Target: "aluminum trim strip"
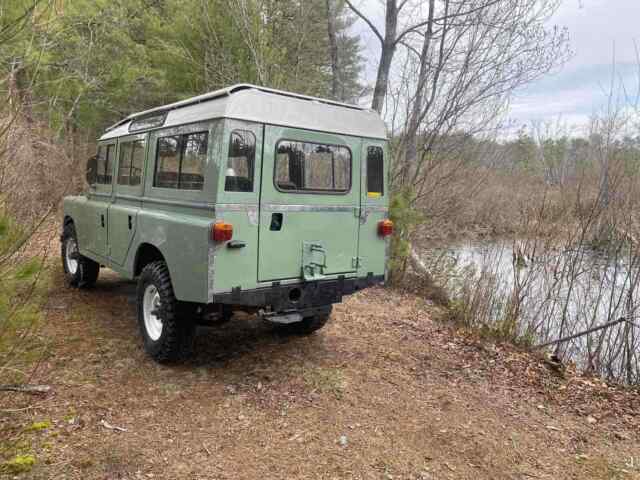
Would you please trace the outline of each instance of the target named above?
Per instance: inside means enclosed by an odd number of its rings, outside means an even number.
[[[219,212],[247,212],[254,211],[258,209],[258,204],[234,204],[228,203],[226,204],[216,204],[215,208]]]
[[[139,197],[138,199],[143,202],[153,203],[163,205],[179,206],[184,207],[198,209],[215,211],[216,204],[212,203],[200,202],[194,202],[173,200],[148,197]]]
[[[353,212],[358,207],[354,205],[340,205],[336,206],[314,205],[292,205],[270,204],[265,204],[261,207],[263,211],[274,212]]]
[[[105,198],[110,198],[112,197],[112,193],[98,192],[88,192],[88,196],[93,196]]]
[[[387,213],[389,209],[385,206],[369,206],[365,205],[363,208],[367,210],[369,212],[378,212]]]
[[[123,194],[115,194],[114,197],[115,199],[119,199],[131,201],[139,202],[143,201],[142,197],[135,196]]]

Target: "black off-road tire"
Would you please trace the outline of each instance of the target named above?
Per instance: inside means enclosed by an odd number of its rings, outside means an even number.
[[[90,288],[94,286],[97,280],[99,274],[100,264],[80,254],[77,249],[78,243],[75,227],[73,223],[67,223],[64,227],[61,242],[61,257],[66,280],[70,286],[80,288]],[[69,253],[77,262],[77,267],[74,273],[69,267],[67,257],[67,251],[75,244],[75,252]]]
[[[300,321],[294,323],[277,325],[278,332],[279,331],[286,334],[301,335],[309,335],[323,328],[329,320],[332,312],[332,305],[331,305],[317,309],[313,315],[305,317]]]
[[[164,261],[155,261],[144,267],[138,280],[137,291],[137,317],[146,352],[156,361],[160,363],[169,363],[184,359],[192,353],[195,334],[195,321],[189,314],[190,310],[187,305],[182,304],[175,297],[168,268]],[[150,335],[145,324],[144,301],[145,292],[150,285],[154,286],[159,295],[160,305],[157,309],[157,316],[161,319],[162,328],[159,338],[153,339]]]

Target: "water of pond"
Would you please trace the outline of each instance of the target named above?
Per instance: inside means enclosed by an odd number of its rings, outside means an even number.
[[[640,353],[640,330],[637,326],[640,304],[640,255],[632,249],[623,246],[606,252],[597,253],[587,248],[566,248],[551,247],[535,240],[453,244],[447,247],[430,250],[426,256],[427,262],[445,286],[454,300],[466,305],[473,305],[474,324],[481,326],[498,326],[507,318],[517,318],[517,334],[535,344],[573,335],[623,317],[628,320],[560,344],[550,349],[565,359],[570,359],[583,369],[592,369],[608,377],[631,383],[640,383],[640,371],[638,360]]]

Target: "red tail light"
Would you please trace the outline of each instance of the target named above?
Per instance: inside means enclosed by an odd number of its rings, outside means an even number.
[[[381,221],[378,223],[378,233],[381,237],[385,237],[391,235],[393,232],[393,223],[390,219],[386,219]]]
[[[233,228],[232,224],[227,223],[223,222],[217,222],[212,225],[212,237],[214,241],[219,242],[223,242],[230,241],[233,236]]]

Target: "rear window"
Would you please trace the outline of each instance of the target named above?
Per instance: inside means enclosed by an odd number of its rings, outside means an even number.
[[[384,174],[383,149],[378,146],[370,146],[367,150],[367,163],[366,167],[367,179],[367,192],[369,197],[376,198],[384,195]]]
[[[96,184],[112,184],[112,174],[115,157],[115,145],[109,145],[107,146],[100,146],[98,150],[96,169]]]
[[[278,143],[276,148],[275,183],[277,189],[286,192],[298,192],[347,193],[351,186],[351,173],[352,157],[351,152],[347,147],[333,145],[283,140]]]
[[[140,185],[141,181],[142,171],[144,165],[145,145],[145,140],[137,140],[133,141],[125,142],[120,145],[120,153],[118,171],[118,184],[121,185],[135,186]]]
[[[156,169],[154,180],[154,187],[192,190],[202,190],[204,183],[204,175],[208,146],[208,132],[195,133],[163,137],[158,139],[156,155]]]

